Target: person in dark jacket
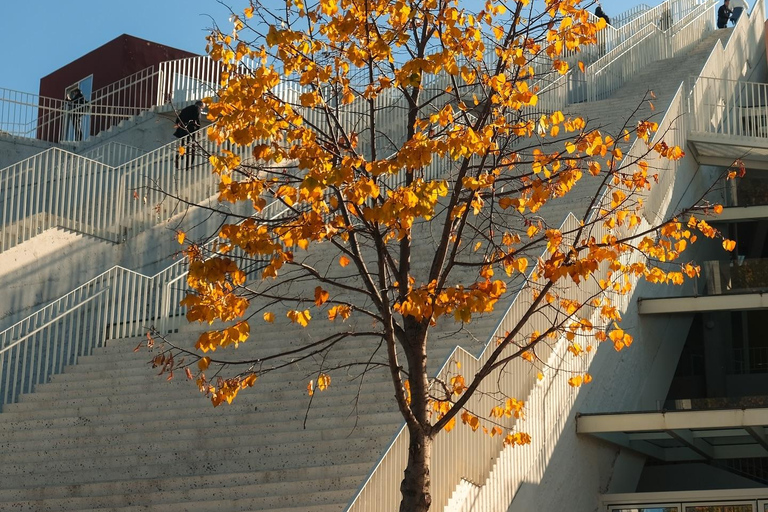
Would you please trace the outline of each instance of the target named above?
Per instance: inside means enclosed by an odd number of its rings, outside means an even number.
[[[595,14],[596,16],[605,20],[607,25],[610,25],[610,19],[605,13],[602,9],[601,5],[597,4],[599,5],[596,7]]]
[[[176,122],[176,129],[173,135],[178,138],[183,138],[189,136],[181,145],[185,148],[186,162],[186,169],[188,170],[194,165],[195,155],[195,146],[194,133],[201,128],[200,116],[204,103],[201,101],[197,101],[192,105],[188,106],[179,112]],[[179,157],[182,155],[177,155],[175,162],[178,169]]]
[[[84,114],[84,108],[86,101],[84,96],[79,88],[75,88],[66,95],[66,105],[68,112],[69,121],[72,126],[74,139],[75,141],[79,141],[83,140],[82,125],[82,118]]]
[[[719,7],[717,17],[717,26],[719,29],[723,29],[727,27],[727,22],[731,19],[733,12],[730,8],[730,0],[724,0],[724,4]]]

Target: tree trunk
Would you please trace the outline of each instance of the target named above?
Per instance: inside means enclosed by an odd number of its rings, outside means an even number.
[[[408,462],[400,488],[402,496],[400,507],[400,512],[426,512],[430,510],[431,502],[431,477],[430,473],[431,459],[432,438],[424,434],[421,429],[409,428],[410,439],[408,453]]]

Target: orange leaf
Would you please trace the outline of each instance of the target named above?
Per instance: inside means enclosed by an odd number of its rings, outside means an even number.
[[[341,256],[340,260],[339,258],[339,263],[341,267],[345,267],[350,263],[350,259],[346,256]]]
[[[329,297],[329,292],[325,291],[319,286],[315,288],[315,303],[318,308],[327,301]]]

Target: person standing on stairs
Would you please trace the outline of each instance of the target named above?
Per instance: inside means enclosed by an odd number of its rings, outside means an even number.
[[[724,4],[719,7],[717,17],[717,26],[719,29],[723,29],[727,27],[727,23],[732,18],[733,12],[730,8],[730,0],[724,0]]]
[[[599,2],[595,10],[595,14],[596,16],[605,20],[607,25],[610,25],[610,19],[607,15],[603,10]]]
[[[204,103],[198,99],[194,104],[187,107],[179,112],[176,122],[176,129],[173,135],[177,138],[184,139],[181,146],[185,149],[184,153],[187,158],[185,167],[187,171],[194,165],[195,153],[195,133],[200,129],[201,125],[200,117]],[[178,154],[175,161],[176,167],[179,168],[179,159],[182,154]]]
[[[72,126],[73,132],[73,141],[79,141],[83,140],[82,125],[82,120],[84,113],[84,109],[86,101],[84,96],[79,88],[75,88],[66,95],[66,108],[68,112],[69,122]]]

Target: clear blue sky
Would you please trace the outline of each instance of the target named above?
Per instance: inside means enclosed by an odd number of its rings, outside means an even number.
[[[206,29],[212,26],[212,19],[222,27],[228,29],[229,9],[215,0],[0,0],[0,87],[37,94],[39,79],[105,43],[124,33],[196,53],[204,53]],[[603,8],[610,17],[642,2],[635,0],[602,0]],[[237,12],[248,5],[247,0],[225,0]],[[645,1],[651,5],[656,5],[658,0]]]

